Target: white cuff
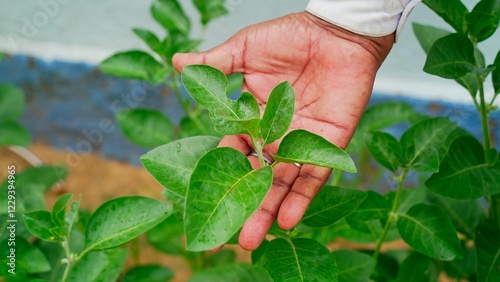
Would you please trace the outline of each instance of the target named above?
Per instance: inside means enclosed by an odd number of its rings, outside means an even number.
[[[396,32],[396,39],[398,38],[406,20],[413,7],[423,0],[310,0],[306,8],[307,11],[316,16],[333,24],[358,34],[375,37],[385,36]]]

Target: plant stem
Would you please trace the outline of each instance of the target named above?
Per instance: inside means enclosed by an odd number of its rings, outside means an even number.
[[[398,183],[398,185],[396,193],[390,213],[387,221],[381,235],[378,240],[375,248],[373,257],[376,260],[380,252],[380,249],[390,229],[393,222],[396,218],[395,214],[396,214],[398,207],[399,209],[399,204],[401,197],[404,182],[407,176],[408,170],[409,169],[404,169],[401,175],[396,178]]]
[[[484,149],[485,159],[487,164],[491,164],[492,161],[490,155],[491,144],[488,120],[488,115],[489,115],[486,103],[485,98],[483,83],[484,82],[482,78],[479,74],[477,74],[477,78],[478,82],[480,99],[480,108],[478,109],[480,113],[483,135]]]
[[[263,147],[260,141],[261,140],[258,140],[252,136],[251,135],[251,139],[255,150],[258,156],[259,162],[262,169],[266,164],[264,160],[263,154],[262,151],[262,147]]]
[[[70,272],[75,262],[73,259],[73,255],[72,255],[69,247],[69,243],[67,239],[66,238],[62,240],[61,244],[65,252],[66,258],[66,265],[64,273],[62,278],[62,282],[66,282],[68,281]]]

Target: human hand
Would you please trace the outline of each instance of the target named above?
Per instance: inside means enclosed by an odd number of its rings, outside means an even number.
[[[177,54],[172,58],[176,70],[180,72],[184,66],[192,64],[207,64],[220,69],[226,74],[238,72],[243,73],[244,79],[243,90],[252,92],[263,109],[272,90],[277,84],[288,80],[294,88],[296,98],[295,111],[290,130],[305,129],[321,136],[342,148],[346,148],[355,130],[370,97],[376,72],[389,52],[394,41],[394,35],[377,38],[366,37],[352,33],[328,23],[306,12],[301,12],[248,27],[240,31],[223,44],[208,51],[199,53]],[[308,165],[304,165],[300,168],[292,164],[280,163],[274,167],[274,181],[260,208],[248,219],[242,228],[239,238],[239,242],[243,249],[254,250],[259,246],[276,218],[280,227],[286,230],[290,229],[299,222],[313,198],[328,179],[331,169]],[[256,157],[252,155],[252,143],[247,135],[225,136],[219,146],[232,147],[246,154],[254,167],[260,167]],[[264,154],[268,159],[272,159],[271,154],[276,154],[281,139],[264,147]]]

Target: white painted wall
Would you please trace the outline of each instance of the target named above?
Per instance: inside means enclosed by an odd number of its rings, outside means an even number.
[[[144,27],[159,32],[163,31],[152,19],[149,14],[150,1],[138,0],[129,1],[109,0],[88,0],[84,1],[72,0],[0,0],[0,49],[10,53],[20,53],[34,55],[49,60],[56,59],[90,63],[95,64],[117,51],[135,48],[147,48],[131,31],[131,27]],[[447,81],[427,75],[421,69],[426,59],[412,32],[411,22],[439,25],[446,28],[448,27],[424,5],[420,4],[415,8],[403,33],[379,73],[376,82],[375,90],[396,95],[410,95],[424,98],[437,99],[441,98],[461,102],[468,102],[469,98],[465,92],[452,81]],[[206,49],[214,46],[226,39],[238,30],[248,25],[273,18],[293,12],[302,11],[307,3],[307,0],[246,0],[227,0],[227,5],[230,11],[229,15],[210,24],[207,31],[207,40],[202,47]],[[492,61],[500,45],[500,32],[497,32],[489,43],[481,45],[484,50],[488,62]],[[189,0],[180,0],[190,15],[198,17]],[[464,0],[471,8],[477,0]],[[193,30],[198,30],[200,26],[195,26]]]

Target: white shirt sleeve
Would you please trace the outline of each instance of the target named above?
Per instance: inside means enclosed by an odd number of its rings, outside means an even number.
[[[423,0],[310,0],[306,8],[306,11],[326,21],[358,34],[369,36],[378,37],[385,36],[396,32],[396,39],[397,39],[408,16],[414,6]]]

